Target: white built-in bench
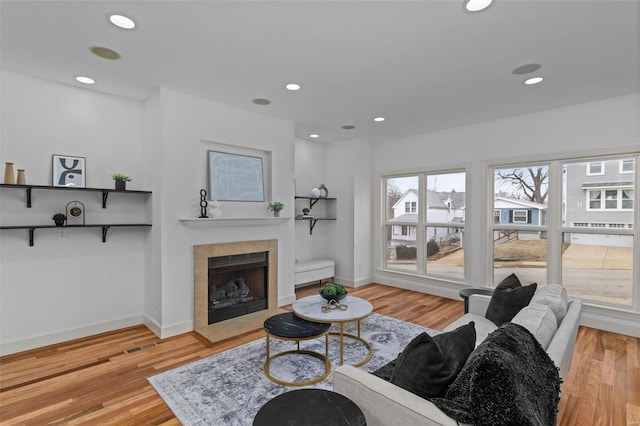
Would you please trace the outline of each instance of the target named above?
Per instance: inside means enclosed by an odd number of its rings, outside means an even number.
[[[320,281],[324,279],[329,279],[335,277],[335,261],[330,259],[313,259],[311,260],[295,262],[295,285],[297,285],[315,281]]]

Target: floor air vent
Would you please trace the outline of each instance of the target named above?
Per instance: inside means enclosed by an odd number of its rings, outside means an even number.
[[[156,342],[152,342],[135,347],[124,350],[124,353],[127,354],[135,353],[136,352],[147,349],[157,346]]]

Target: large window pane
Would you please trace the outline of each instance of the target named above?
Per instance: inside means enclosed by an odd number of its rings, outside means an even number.
[[[417,273],[416,226],[400,225],[388,225],[386,234],[388,235],[386,243],[386,268],[399,271]]]
[[[576,227],[632,229],[634,220],[633,208],[634,202],[634,175],[621,172],[620,163],[629,159],[619,158],[612,158],[601,162],[606,173],[599,175],[588,175],[583,172],[588,162],[563,163],[563,225],[569,227]]]
[[[425,251],[427,257],[426,266],[426,273],[429,275],[438,275],[449,279],[460,280],[464,280],[464,252],[463,248],[464,236],[464,229],[455,227],[426,227],[427,241]]]
[[[398,222],[417,222],[418,191],[419,179],[417,175],[415,176],[391,177],[386,179],[386,219]]]
[[[494,171],[494,223],[524,225],[543,226],[547,224],[548,165],[528,166],[498,169]]]
[[[515,273],[523,284],[537,282],[539,287],[547,282],[547,241],[543,232],[507,230],[494,231],[494,285],[498,284],[511,273]]]
[[[562,282],[570,296],[577,297],[594,301],[628,306],[632,306],[633,284],[633,236],[628,235],[566,233],[563,235],[562,276]]]

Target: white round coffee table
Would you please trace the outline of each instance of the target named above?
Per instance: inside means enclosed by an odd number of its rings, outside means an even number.
[[[340,325],[340,332],[331,332],[330,334],[340,335],[340,365],[343,365],[344,355],[344,337],[349,337],[357,340],[361,342],[368,348],[369,354],[365,359],[353,365],[356,367],[363,365],[371,359],[373,355],[373,349],[370,343],[361,337],[360,328],[360,321],[368,316],[373,312],[373,308],[372,304],[365,300],[360,298],[348,295],[339,304],[348,306],[344,311],[338,308],[332,309],[327,312],[323,312],[322,307],[327,305],[327,301],[319,295],[315,295],[302,298],[293,303],[292,307],[294,314],[306,320],[323,323],[335,323]],[[344,324],[348,322],[357,322],[357,335],[350,334],[344,332]]]

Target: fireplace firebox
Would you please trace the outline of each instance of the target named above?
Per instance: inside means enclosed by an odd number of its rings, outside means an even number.
[[[208,325],[266,309],[268,304],[268,252],[261,252],[220,256],[208,258]]]
[[[284,311],[278,307],[278,241],[275,239],[214,243],[194,246],[194,330],[213,343],[246,333],[263,327],[264,321],[268,318]],[[266,301],[266,309],[261,310],[210,323],[209,302],[216,307],[215,317],[223,310],[218,308],[226,304],[230,307],[229,314],[236,309],[248,310],[255,300],[250,301],[245,297],[265,298],[265,302],[259,302],[263,307]],[[253,271],[253,267],[242,265],[242,269],[250,269],[241,274],[236,269],[244,258],[264,257],[266,252],[266,256],[257,263],[266,263],[262,273]],[[209,268],[212,261],[215,267],[220,263],[225,263],[223,272],[228,275],[220,277],[210,274]],[[266,274],[266,291],[261,286],[253,284],[255,276],[259,276],[263,279]],[[227,292],[237,293],[232,296],[244,303],[233,303],[227,296]],[[246,291],[243,286],[249,287],[249,295],[243,295]],[[222,296],[221,288],[225,288],[225,299]],[[237,289],[233,285],[225,286],[232,280]],[[210,285],[210,276],[215,277]],[[221,258],[214,261],[209,260],[213,258]],[[263,266],[251,265],[261,269]],[[244,285],[238,281],[241,277]]]

